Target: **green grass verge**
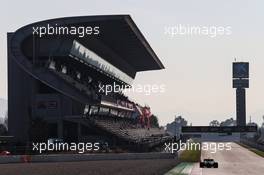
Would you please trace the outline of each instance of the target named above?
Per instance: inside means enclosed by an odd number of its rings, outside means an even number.
[[[196,145],[192,145],[191,147],[192,148],[188,150],[184,150],[180,155],[179,160],[183,162],[200,162],[201,152],[201,150],[200,149],[196,149],[198,148],[194,146]],[[197,142],[196,144],[198,144]]]
[[[251,147],[242,143],[237,143],[240,145],[244,147],[258,155],[264,158],[264,151],[259,150]]]
[[[175,167],[165,174],[163,175],[186,175],[190,174],[188,172],[192,169],[193,165],[193,163],[189,163],[183,162],[181,163]]]

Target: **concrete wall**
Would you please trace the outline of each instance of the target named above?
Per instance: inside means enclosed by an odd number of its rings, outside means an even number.
[[[113,153],[105,154],[64,154],[44,155],[37,155],[27,156],[23,155],[11,156],[1,156],[0,159],[0,163],[23,163],[28,161],[29,162],[63,162],[84,161],[90,161],[111,160],[129,160],[150,159],[177,159],[177,155],[168,153],[160,153],[156,152],[158,153],[129,153],[111,154]]]

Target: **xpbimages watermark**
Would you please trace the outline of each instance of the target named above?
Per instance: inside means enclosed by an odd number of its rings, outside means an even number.
[[[214,38],[218,36],[229,35],[233,34],[232,33],[231,26],[198,26],[186,24],[177,24],[179,25],[171,26],[165,26],[164,29],[164,34],[170,36],[170,37],[183,36],[203,36],[201,35],[212,37],[210,38]]]
[[[36,36],[42,37],[46,35],[76,35],[81,38],[86,36],[87,35],[98,35],[100,34],[100,30],[99,26],[60,26],[57,24],[53,25],[47,24],[48,25],[40,26],[34,26],[32,27],[33,33],[33,35],[38,35]]]
[[[41,154],[42,153],[46,151],[66,151],[64,152],[71,151],[76,151],[79,153],[83,153],[86,151],[99,151],[100,147],[100,143],[97,142],[93,143],[89,142],[85,143],[84,142],[74,143],[66,143],[62,142],[56,143],[50,142],[49,140],[46,142],[38,143],[34,143],[33,141],[32,146],[33,146],[32,150],[37,152]]]
[[[130,93],[142,93],[145,95],[149,95],[153,93],[164,93],[166,90],[166,86],[163,84],[147,84],[141,85],[143,84],[127,85],[122,85],[116,84],[115,82],[112,84],[102,85],[104,84],[99,85],[99,92],[104,94],[107,95],[110,93],[117,93],[121,92]]]
[[[203,143],[195,142],[182,142],[180,139],[179,143],[175,142],[170,143],[166,143],[164,144],[165,148],[164,147],[165,152],[172,153],[179,152],[177,151],[190,150],[200,150],[209,151],[212,153],[216,153],[217,151],[230,150],[231,150],[231,143],[229,142],[222,142],[224,143],[219,142],[215,143],[216,142],[207,142]]]

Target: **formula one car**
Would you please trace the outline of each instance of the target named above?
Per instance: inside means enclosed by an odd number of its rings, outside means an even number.
[[[203,162],[200,162],[200,168],[218,168],[218,163],[213,160],[215,159],[204,159]]]

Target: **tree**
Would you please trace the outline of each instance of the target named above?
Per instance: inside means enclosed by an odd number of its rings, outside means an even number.
[[[6,135],[7,135],[7,129],[5,125],[4,124],[0,124],[0,134],[1,136]]]
[[[8,111],[7,111],[5,116],[4,119],[4,124],[6,127],[8,131]]]
[[[182,126],[187,126],[188,123],[187,120],[186,120],[181,116],[175,116],[174,122],[179,125]]]
[[[151,127],[159,127],[159,124],[157,116],[153,115],[151,115],[150,118],[150,123]]]
[[[210,122],[209,125],[210,126],[220,126],[220,125],[219,121],[215,120],[214,120]]]
[[[236,120],[235,120],[231,117],[230,119],[226,119],[226,120],[220,123],[220,126],[236,126]]]

